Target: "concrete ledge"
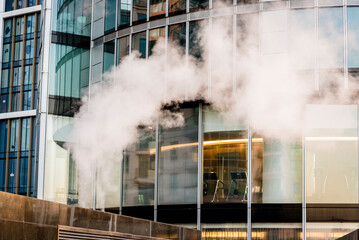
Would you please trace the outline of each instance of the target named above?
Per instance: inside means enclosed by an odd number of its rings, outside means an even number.
[[[87,209],[36,199],[3,192],[0,192],[0,232],[24,231],[22,229],[32,228],[28,231],[34,231],[31,229],[46,228],[52,229],[61,226],[65,226],[79,228],[96,230],[117,233],[130,234],[149,238],[150,237],[165,239],[192,240],[201,240],[201,232],[196,230],[142,219],[109,213]],[[0,239],[26,239],[24,238],[12,238],[0,237]],[[33,239],[52,239],[50,238],[30,238]],[[13,227],[8,229],[9,224]]]

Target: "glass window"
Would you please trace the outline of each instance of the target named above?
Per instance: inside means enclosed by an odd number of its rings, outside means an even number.
[[[22,35],[23,34],[24,26],[24,17],[17,17],[16,20],[15,32],[16,36]]]
[[[15,87],[20,86],[21,82],[21,67],[16,67],[15,69],[14,67],[13,74],[13,87]]]
[[[359,7],[348,7],[347,11],[348,19],[348,67],[351,68],[359,68],[359,49],[357,45],[359,41],[359,31],[358,33],[359,25]]]
[[[116,18],[116,0],[106,0],[105,3],[105,24],[104,28],[105,34],[111,32],[115,30]]]
[[[123,167],[124,165],[123,176],[123,182],[124,186],[123,195],[123,205],[127,206],[150,205],[154,205],[154,190],[155,168],[155,158],[156,146],[155,148],[156,140],[154,127],[150,126],[145,127],[143,126],[138,129],[139,141],[128,148],[127,148],[124,154]]]
[[[34,39],[33,41],[33,39],[31,40],[26,40],[26,44],[25,49],[26,47],[25,55],[25,59],[32,59],[33,57]]]
[[[24,6],[25,4],[25,0],[17,0],[17,9],[20,9],[26,6]]]
[[[3,63],[7,63],[10,62],[11,54],[11,45],[13,44],[9,43],[11,44],[4,44],[3,47],[3,52],[2,61]]]
[[[36,0],[28,0],[28,7],[30,7],[36,5]]]
[[[248,198],[248,163],[247,159],[248,153],[248,134],[246,126],[237,123],[235,124],[226,122],[220,114],[207,107],[203,109],[203,169],[203,203],[218,203],[231,202],[246,203]]]
[[[3,69],[2,71],[1,84],[1,88],[7,88],[9,87],[10,75],[10,69]]]
[[[129,55],[129,36],[125,37],[123,37],[117,40],[117,64],[120,64],[121,61],[124,57]]]
[[[103,60],[103,72],[106,72],[110,70],[113,65],[114,67],[114,62],[115,46],[115,42],[114,40],[109,42],[104,43],[104,53]]]
[[[5,191],[5,186],[6,168],[6,156],[7,136],[7,126],[8,120],[4,120],[0,121],[0,191]]]
[[[161,28],[153,29],[149,31],[149,56],[153,55],[152,54],[152,50],[156,43],[158,39],[162,38],[163,40],[165,37],[165,27],[163,27]]]
[[[306,195],[308,203],[338,203],[342,204],[349,203],[358,203],[358,152],[357,105],[306,105],[305,125],[306,163]]]
[[[14,92],[12,93],[11,106],[11,110],[12,112],[21,110],[19,109],[20,105],[19,107],[20,103],[20,91],[16,91],[18,92]]]
[[[138,33],[132,35],[132,47],[131,51],[137,51],[140,53],[140,57],[142,58],[146,58],[146,31]]]
[[[10,11],[14,10],[14,0],[4,0],[6,1],[5,4],[5,11]]]
[[[23,45],[22,41],[18,42],[15,42],[15,48],[14,57],[14,61],[20,61],[22,58],[22,45]]]
[[[180,23],[182,24],[170,25],[168,28],[168,35],[169,41],[171,41],[181,47],[183,55],[185,53],[186,43],[186,23]],[[171,57],[170,55],[169,58]]]
[[[196,203],[197,187],[198,152],[198,108],[182,108],[178,113],[183,115],[185,122],[182,127],[172,128],[160,128],[160,138],[159,143],[160,147],[159,162],[159,204],[192,204]]]
[[[133,0],[133,9],[132,13],[133,17],[133,24],[142,23],[140,22],[145,22],[147,19],[147,0]]]
[[[35,29],[35,15],[28,15],[27,18],[27,34],[32,33],[34,33]]]
[[[315,26],[314,9],[306,9],[304,10],[294,10],[290,11],[290,43],[291,63],[291,67],[295,69],[314,69],[315,65]],[[297,35],[300,34],[300,37]]]
[[[12,33],[12,18],[10,19],[6,19],[4,22],[4,38],[8,38],[11,37]]]
[[[166,13],[166,0],[150,0],[150,5],[149,14],[150,20],[152,20],[163,17]]]
[[[8,188],[9,192],[14,193],[16,192],[16,186],[17,166],[16,168],[17,163],[17,159],[18,141],[19,121],[18,118],[10,121],[11,128],[10,133],[10,143],[9,164],[9,176]]]
[[[184,0],[169,0],[169,15],[171,16],[179,14],[184,14],[186,11],[186,1]]]
[[[199,21],[195,21],[193,22],[189,22],[189,54],[198,59],[202,59],[203,50],[200,43],[201,37],[199,33],[200,31],[201,24],[203,24],[204,23]]]
[[[252,203],[300,203],[301,201],[302,187],[301,177],[302,171],[302,156],[301,137],[292,137],[290,139],[286,136],[261,135],[255,132],[252,137]]]
[[[343,68],[344,60],[344,38],[343,15],[343,8],[319,8],[318,13],[319,18],[318,23],[319,33],[319,37],[318,52],[319,50],[318,62],[319,68]]]
[[[119,28],[123,28],[129,26],[130,22],[130,16],[131,4],[131,0],[118,0],[118,18],[117,23]]]
[[[208,9],[209,5],[209,1],[207,0],[189,0],[189,7],[191,12],[194,11],[198,11],[200,9]]]

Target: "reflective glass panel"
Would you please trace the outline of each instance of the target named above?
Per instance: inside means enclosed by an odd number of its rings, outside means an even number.
[[[359,49],[357,45],[358,45],[359,39],[359,31],[358,33],[359,25],[359,7],[349,7],[347,10],[347,14],[348,18],[347,23],[348,21],[348,67],[351,68],[359,68]]]
[[[147,0],[133,0],[132,18],[133,24],[135,24],[139,23],[144,22],[147,20]]]
[[[208,9],[209,5],[209,1],[207,0],[189,0],[189,5],[190,11],[197,11],[201,9]]]
[[[133,34],[132,37],[132,47],[131,51],[137,51],[140,53],[140,57],[142,58],[146,58],[146,32],[139,32],[141,33]]]
[[[10,11],[14,10],[14,0],[5,0],[5,11]]]
[[[185,23],[181,23],[181,24],[170,25],[168,28],[168,39],[176,44],[181,47],[183,55],[185,53],[186,41],[186,25]],[[172,56],[168,56],[169,58]]]
[[[106,0],[105,3],[105,24],[104,28],[105,34],[115,30],[116,18],[116,0]]]
[[[160,147],[159,170],[159,204],[163,205],[170,204],[196,204],[197,194],[198,144],[198,108],[185,108],[178,111],[183,115],[185,121],[183,127],[169,128],[160,128],[160,139],[159,143]]]
[[[152,20],[163,17],[166,13],[166,0],[150,0],[150,7],[149,14],[150,20]]]
[[[124,27],[129,26],[130,22],[130,16],[131,4],[131,0],[118,0],[118,15],[117,24],[119,28],[123,28]]]
[[[165,27],[160,28],[154,29],[153,29],[149,31],[149,51],[148,55],[151,56],[152,54],[152,50],[156,43],[158,39],[162,38],[163,40],[165,37]]]
[[[114,62],[115,46],[115,42],[114,40],[109,42],[104,43],[103,63],[103,72],[106,72],[110,70],[113,65],[114,67]]]
[[[169,15],[184,14],[186,11],[186,1],[184,0],[169,0]]]
[[[306,112],[305,125],[306,129],[305,133],[306,155],[306,197],[308,203],[358,203],[358,144],[357,121],[357,105],[306,105]]]
[[[318,24],[319,32],[319,45],[318,62],[319,68],[343,68],[344,60],[344,38],[343,15],[343,8],[319,8],[318,12],[319,16]]]
[[[117,64],[120,64],[121,61],[124,57],[129,55],[129,36],[125,37],[124,37],[117,40]]]
[[[150,205],[154,205],[154,192],[155,170],[155,158],[156,146],[155,148],[156,140],[154,128],[150,126],[145,127],[143,126],[138,129],[139,140],[124,152],[123,163],[123,205],[127,206]]]
[[[212,110],[208,107],[203,108],[203,129],[204,133],[203,138],[203,198],[203,203],[227,203],[231,202],[242,203],[246,203],[248,198],[248,170],[247,166],[248,146],[248,134],[246,126],[236,123],[228,123],[219,113]]]
[[[302,187],[301,189],[302,181],[301,175],[302,173],[302,156],[301,137],[295,137],[279,136],[268,136],[255,133],[252,137],[252,203],[300,203],[301,201]]]

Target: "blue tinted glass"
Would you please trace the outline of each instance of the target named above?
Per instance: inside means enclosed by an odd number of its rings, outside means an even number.
[[[19,194],[22,195],[26,195],[27,193],[27,186],[28,168],[28,158],[29,157],[25,156],[20,159],[20,177],[19,190]]]
[[[348,67],[351,68],[358,68],[359,66],[359,49],[357,45],[358,45],[359,39],[359,7],[349,7],[347,11],[348,17]]]
[[[106,0],[105,5],[105,33],[107,33],[115,30],[116,18],[116,0]]]
[[[114,58],[115,46],[115,42],[113,41],[111,41],[104,44],[104,54],[103,59],[104,57],[103,64],[103,72],[105,72],[111,69],[111,68],[114,64]]]
[[[5,5],[5,11],[9,11],[14,10],[14,0],[6,0]]]
[[[10,158],[9,159],[9,172],[8,191],[12,193],[15,193],[16,191],[16,170],[17,160],[16,155]]]
[[[131,4],[130,0],[119,0],[118,7],[118,18],[117,23],[119,27],[122,27],[129,26],[130,22],[130,16]]]
[[[319,60],[318,64],[320,68],[342,68],[344,63],[344,38],[343,15],[343,8],[319,8],[319,19],[318,23],[319,31]],[[330,52],[327,50],[330,49]]]

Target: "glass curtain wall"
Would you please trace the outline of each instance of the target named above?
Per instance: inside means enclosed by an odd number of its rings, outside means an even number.
[[[59,202],[64,204],[79,205],[83,207],[90,207],[92,199],[79,199],[78,188],[78,177],[76,163],[72,158],[67,146],[76,140],[69,138],[72,128],[72,120],[74,115],[78,110],[80,106],[82,97],[87,94],[89,81],[90,45],[91,13],[91,0],[71,0],[69,1],[62,0],[58,1],[53,1],[52,28],[50,63],[48,97],[48,105],[45,168],[44,193],[44,199]],[[92,193],[92,182],[90,182],[88,191]]]
[[[4,0],[5,2],[5,12],[10,11],[32,6],[41,4],[41,0],[27,0],[29,1],[21,0]]]
[[[159,156],[159,180],[158,184],[159,188],[158,197],[158,205],[189,204],[195,204],[197,200],[197,192],[198,150],[198,108],[186,108],[180,109],[177,113],[182,114],[185,121],[183,126],[174,128],[160,127],[159,144],[160,151]]]
[[[139,137],[137,142],[130,147],[124,152],[123,161],[123,207],[136,206],[147,206],[145,205],[154,206],[154,192],[155,170],[156,139],[154,127],[152,126],[141,126],[138,130]]]
[[[117,23],[118,29],[124,28],[129,26],[130,24],[130,18],[131,4],[131,0],[118,0],[118,14]]]
[[[131,54],[134,50],[135,51],[139,52],[140,56],[140,58],[146,58],[146,33],[145,31],[143,32],[137,33],[132,35],[132,41]]]
[[[37,89],[36,72],[38,61],[38,53],[37,48],[39,40],[39,23],[40,13],[37,12],[10,18],[4,20],[3,51],[1,77],[1,86],[0,99],[1,103],[0,110],[1,113],[31,110],[36,108],[36,97]],[[0,153],[1,165],[5,166],[0,171],[4,173],[1,182],[1,190],[28,196],[36,196],[36,186],[29,181],[37,176],[37,167],[33,158],[33,153],[32,149],[35,145],[34,141],[35,133],[31,130],[35,117],[1,120],[1,131],[2,136]],[[24,4],[26,2],[18,1],[14,4]],[[25,5],[17,5],[17,10]],[[10,141],[8,144],[6,135]]]
[[[234,123],[226,122],[219,112],[214,111],[209,107],[204,107],[203,112],[203,199],[203,203],[241,203],[246,204],[248,199],[248,183],[249,179],[248,168],[248,134],[247,127],[239,123]]]
[[[145,22],[147,19],[147,0],[133,0],[132,17],[132,23],[133,25]]]
[[[130,45],[130,37],[128,36],[120,38],[117,41],[117,65],[119,65],[124,57],[129,55]]]

